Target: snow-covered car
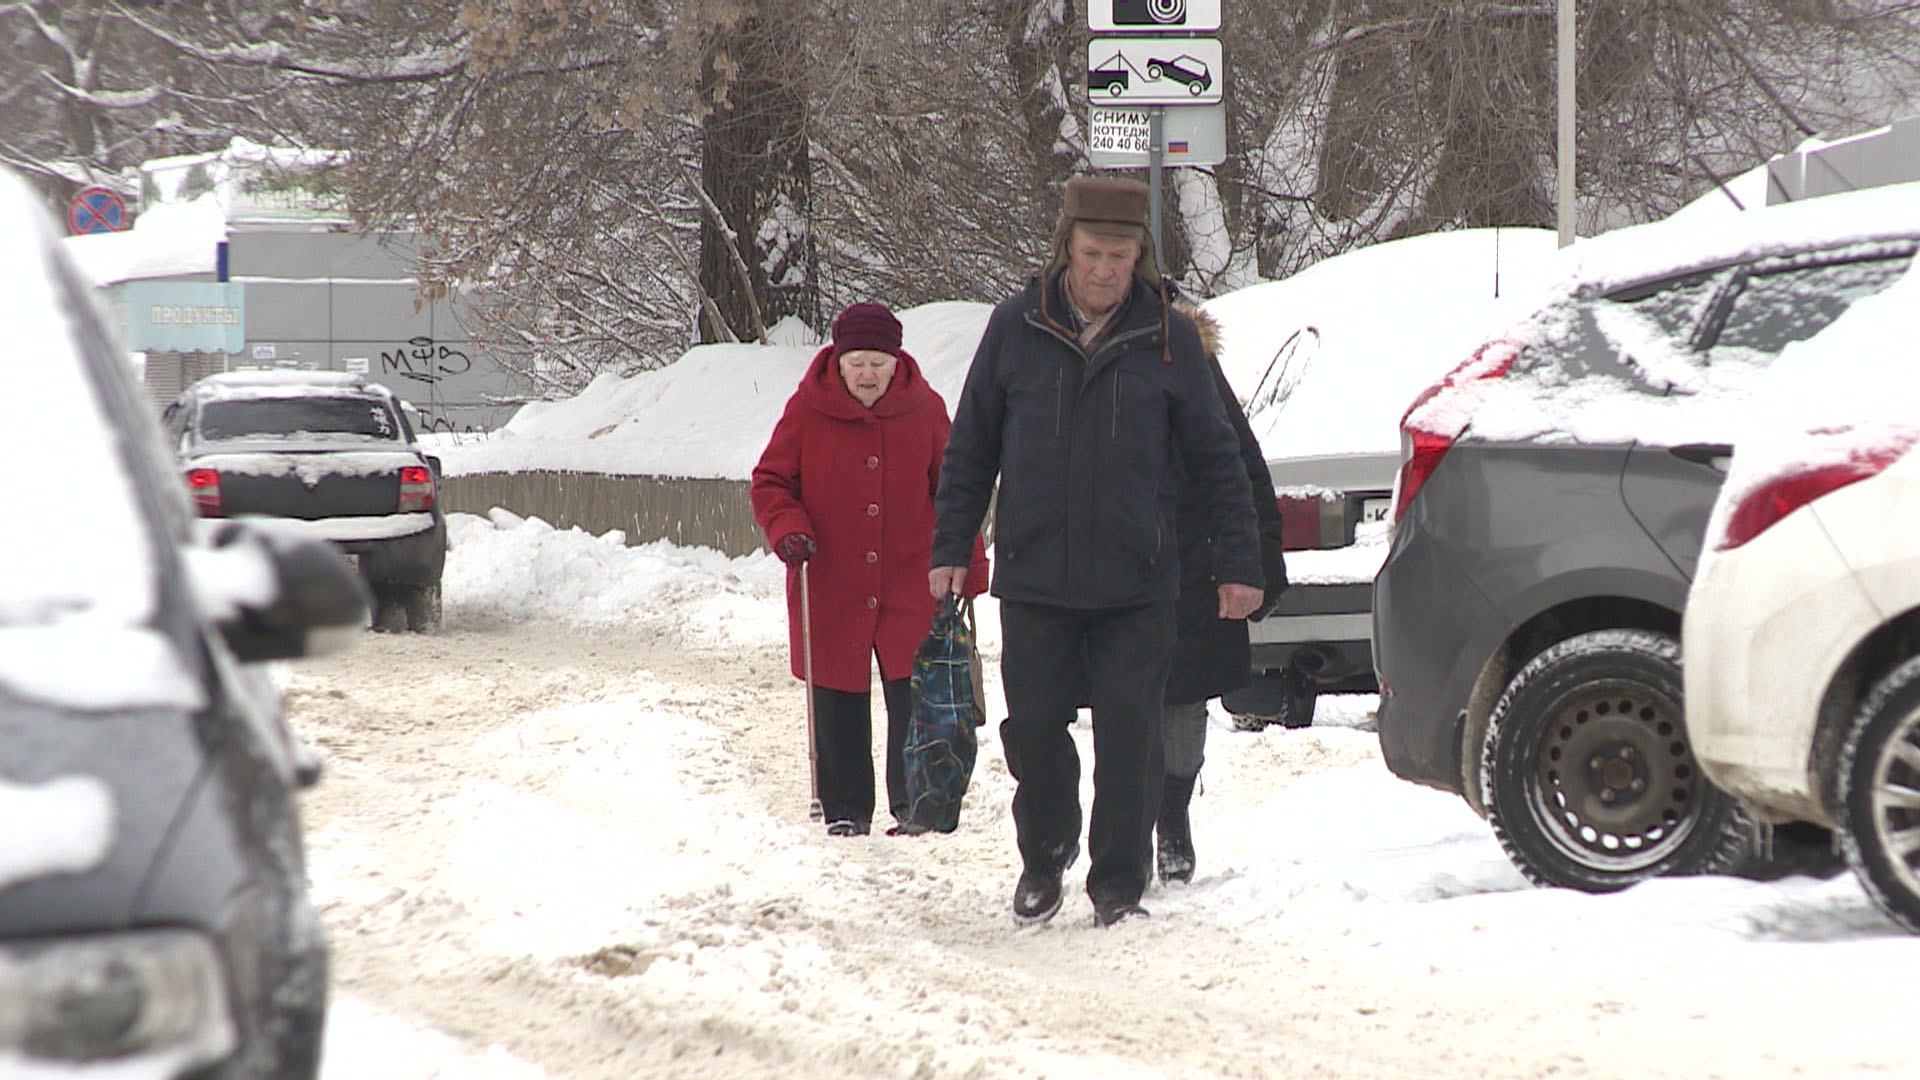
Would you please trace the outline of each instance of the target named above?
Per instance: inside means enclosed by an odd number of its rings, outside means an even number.
[[[1910,183],[1770,208],[1734,218],[1663,222],[1623,229],[1576,245],[1568,278],[1555,298],[1427,390],[1406,410],[1390,552],[1374,582],[1373,644],[1380,685],[1379,736],[1385,762],[1399,776],[1461,794],[1488,819],[1512,862],[1533,882],[1607,892],[1656,875],[1742,870],[1764,852],[1752,823],[1702,772],[1686,730],[1679,636],[1686,597],[1734,435],[1776,356],[1903,276],[1920,246],[1920,190]]]
[[[1312,722],[1319,694],[1375,691],[1370,636],[1373,578],[1386,554],[1387,513],[1399,458],[1398,421],[1406,403],[1504,319],[1522,314],[1531,288],[1546,280],[1558,246],[1551,229],[1489,228],[1438,233],[1383,243],[1324,260],[1282,281],[1262,283],[1209,300],[1203,308],[1221,323],[1221,361],[1263,450],[1280,505],[1291,585],[1276,613],[1250,624],[1255,681],[1222,702],[1241,730],[1257,730],[1271,723],[1303,728]]]
[[[441,621],[441,582],[447,547],[447,529],[438,494],[441,462],[421,447],[399,399],[386,387],[347,372],[274,370],[229,372],[200,379],[164,411],[163,420],[202,517],[270,516],[291,520],[334,543],[369,583],[375,600],[373,626],[380,630],[435,631]]]
[[[0,537],[0,1076],[314,1077],[326,1005],[328,947],[307,893],[297,791],[318,777],[318,763],[287,727],[276,688],[256,661],[306,655],[354,638],[367,615],[365,590],[325,543],[266,524],[197,522],[144,392],[92,294],[53,235],[47,211],[22,181],[0,170],[0,306],[10,333],[8,393],[15,409],[0,429],[0,456],[78,480],[50,513],[40,493],[23,487]]]
[[[1920,518],[1919,379],[1909,338],[1920,303],[1920,276],[1911,272],[1884,293],[1860,301],[1829,329],[1783,355],[1756,416],[1736,439],[1728,476],[1709,522],[1683,625],[1687,733],[1708,777],[1768,823],[1809,822],[1837,832],[1846,858],[1877,905],[1909,930],[1920,931],[1920,608],[1920,542],[1910,525]]]

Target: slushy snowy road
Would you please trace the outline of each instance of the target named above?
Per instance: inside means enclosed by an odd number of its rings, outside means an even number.
[[[1905,1022],[1915,943],[1880,919],[1849,879],[1661,881],[1610,898],[1527,888],[1460,800],[1395,781],[1380,764],[1363,699],[1310,731],[1231,732],[1217,716],[1196,814],[1201,876],[1191,888],[1149,890],[1153,919],[1100,931],[1074,874],[1063,913],[1044,927],[1016,930],[1006,907],[1017,867],[1007,804],[1012,789],[995,739],[987,740],[959,832],[943,837],[830,839],[808,820],[802,704],[774,621],[714,635],[669,618],[611,628],[452,618],[444,635],[369,635],[353,650],[291,669],[290,715],[329,766],[305,804],[315,894],[335,944],[335,1000],[448,1038],[449,1060],[386,1076],[472,1075],[484,1059],[497,1075],[603,1078],[1472,1077],[1780,1077],[1911,1074],[1919,1061]],[[361,1050],[336,1029],[329,1062]],[[989,656],[989,696],[998,712],[997,666]]]

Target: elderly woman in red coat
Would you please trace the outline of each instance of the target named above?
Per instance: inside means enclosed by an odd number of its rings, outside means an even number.
[[[798,567],[808,564],[817,792],[829,835],[844,836],[868,834],[875,807],[870,700],[873,661],[878,661],[887,716],[886,783],[889,807],[897,821],[907,816],[904,747],[911,710],[910,676],[914,652],[929,631],[935,603],[925,584],[935,518],[933,502],[951,421],[944,402],[901,346],[902,326],[885,306],[856,302],[835,318],[832,343],[817,354],[792,396],[752,474],[751,498],[756,518],[773,550],[788,566],[787,587],[793,674],[804,678]],[[984,550],[977,539],[966,594],[983,592],[988,581]]]

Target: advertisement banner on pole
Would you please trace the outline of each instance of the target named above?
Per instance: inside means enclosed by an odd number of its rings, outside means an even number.
[[[1218,165],[1226,160],[1225,104],[1162,107],[1161,148],[1163,166]],[[1150,108],[1124,108],[1095,103],[1090,109],[1088,149],[1089,164],[1098,169],[1146,168],[1151,163]]]

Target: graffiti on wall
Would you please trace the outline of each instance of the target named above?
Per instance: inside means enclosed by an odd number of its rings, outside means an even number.
[[[415,405],[416,414],[411,420],[418,434],[468,434],[479,433],[486,430],[472,423],[458,424],[451,417],[437,412],[433,405],[423,406]]]
[[[408,339],[404,345],[380,353],[381,372],[424,383],[435,383],[444,378],[464,374],[470,371],[473,365],[466,353],[450,345],[437,343],[431,336],[417,336]]]
[[[406,394],[414,409],[413,424],[419,433],[468,433],[485,430],[471,423],[461,424],[452,419],[447,405],[437,399],[446,389],[440,383],[471,372],[474,365],[467,353],[453,345],[440,343],[430,336],[414,336],[399,346],[379,352],[380,373],[409,381],[424,388],[424,403]]]

